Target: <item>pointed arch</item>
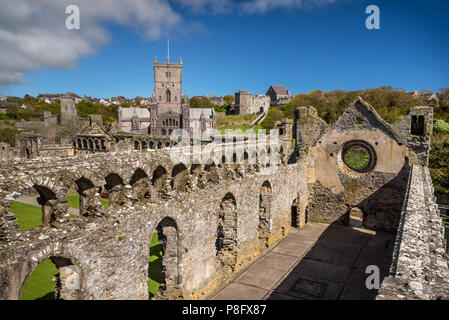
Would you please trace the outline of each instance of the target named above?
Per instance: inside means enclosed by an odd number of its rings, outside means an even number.
[[[122,178],[116,173],[109,173],[105,178],[106,183],[105,187],[109,194],[109,203],[111,207],[122,205],[124,202],[123,193],[123,189],[124,183]]]
[[[166,102],[169,103],[171,102],[171,91],[167,89],[166,92]]]
[[[159,165],[154,171],[153,173],[152,180],[152,184],[155,188],[159,189],[164,188],[167,177],[167,171],[163,166]]]
[[[229,268],[234,271],[237,261],[237,204],[234,195],[231,193],[227,193],[220,203],[219,214],[219,218],[217,231],[216,248],[217,259],[224,268]]]
[[[161,283],[158,294],[160,296],[166,296],[170,297],[179,295],[179,288],[181,284],[180,266],[181,254],[181,247],[178,226],[175,220],[170,217],[164,217],[159,223],[156,228],[158,239],[162,247],[162,251],[161,262],[162,266],[161,277]]]
[[[23,281],[17,294],[19,299],[27,300],[34,299],[40,299],[71,300],[77,300],[81,298],[81,272],[79,267],[69,258],[61,256],[52,256],[38,262],[34,262],[24,267],[28,272],[23,279]],[[45,294],[45,297],[41,297],[38,292],[36,296],[35,288],[27,288],[27,281],[32,277],[42,277],[41,272],[35,275],[35,271],[42,267],[46,269],[53,268],[55,273],[53,276],[55,280],[54,292],[48,292],[44,289],[41,294]],[[51,283],[52,278],[38,280],[42,281]]]
[[[173,190],[186,191],[187,183],[188,185],[189,176],[188,171],[185,165],[181,163],[179,163],[173,168],[172,173],[172,178],[171,185]]]
[[[271,208],[272,194],[272,190],[270,182],[267,179],[262,185],[260,189],[259,202],[259,219],[258,232],[259,238],[266,247],[268,247],[268,243],[270,234],[271,226]]]

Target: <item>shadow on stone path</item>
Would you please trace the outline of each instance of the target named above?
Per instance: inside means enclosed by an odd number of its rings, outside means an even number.
[[[349,227],[310,223],[300,230],[292,229],[291,233],[246,269],[238,273],[235,278],[217,292],[211,295],[208,299],[219,300],[259,300],[263,299],[310,300],[374,300],[377,294],[377,290],[366,290],[365,281],[368,276],[365,272],[367,265],[377,265],[380,270],[380,283],[388,274],[392,258],[395,236],[391,234]]]

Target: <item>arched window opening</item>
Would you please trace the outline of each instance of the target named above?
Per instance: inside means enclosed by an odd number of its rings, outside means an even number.
[[[166,102],[170,103],[171,101],[171,94],[170,90],[167,90],[166,93]]]
[[[189,182],[189,178],[188,171],[184,164],[180,163],[173,168],[172,173],[172,182],[171,180],[172,188],[173,190],[186,191],[188,182]]]
[[[35,185],[34,187],[24,191],[11,205],[10,210],[14,215],[20,231],[30,230],[42,226],[50,226],[52,222],[57,218],[54,215],[54,208],[57,202],[56,194],[51,190],[42,186]]]
[[[158,166],[153,173],[152,181],[152,185],[157,189],[161,189],[164,188],[167,180],[167,172],[165,168],[161,166]]]
[[[161,299],[179,296],[179,287],[181,283],[181,279],[179,267],[180,260],[179,241],[178,229],[176,223],[173,219],[167,217],[160,222],[156,228],[157,236],[153,235],[150,251],[150,259],[148,271],[148,287],[150,295],[150,298]]]
[[[216,250],[217,258],[221,265],[229,271],[233,272],[237,262],[237,207],[235,198],[230,192],[222,199],[219,210],[219,219],[217,231]]]
[[[38,265],[25,280],[19,295],[21,300],[79,300],[81,292],[80,289],[80,273],[79,268],[72,263],[70,259],[59,257],[51,257]]]
[[[268,244],[270,234],[271,226],[271,208],[272,192],[271,185],[269,181],[265,181],[262,185],[260,190],[259,203],[259,219],[258,232],[259,238],[264,246],[268,247],[269,243]]]
[[[125,199],[123,193],[123,186],[124,184],[122,179],[119,175],[115,173],[111,173],[105,178],[106,182],[105,189],[107,190],[109,198],[109,205],[112,207],[116,207],[124,204],[125,203]]]

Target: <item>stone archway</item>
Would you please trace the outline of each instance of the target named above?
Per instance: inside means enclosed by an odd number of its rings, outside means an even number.
[[[160,197],[164,198],[168,196],[170,186],[169,183],[169,176],[167,170],[162,166],[160,165],[154,170],[151,182],[154,187],[156,192],[158,193]]]
[[[299,203],[298,199],[294,199],[292,203],[291,210],[291,227],[296,228],[300,227],[299,226],[300,219],[299,218]]]
[[[348,220],[349,226],[356,228],[362,228],[363,226],[363,222],[364,214],[361,208],[357,207],[354,207],[350,209],[348,213]]]
[[[119,175],[115,173],[111,173],[105,177],[106,182],[105,186],[109,194],[109,203],[110,207],[115,207],[123,205],[126,201],[123,195],[123,188],[124,184],[122,179]]]
[[[259,204],[259,217],[258,234],[259,238],[264,246],[268,247],[269,243],[269,239],[271,227],[271,211],[272,191],[271,184],[267,179],[262,185],[260,189]]]
[[[100,203],[100,198],[99,187],[95,186],[92,181],[84,177],[82,177],[74,182],[74,186],[79,196],[79,214],[83,216],[91,216],[98,212],[101,208]]]
[[[150,191],[150,180],[148,176],[145,171],[138,167],[131,178],[130,183],[131,187],[132,185],[133,193],[133,197],[138,200],[150,199],[151,198]]]
[[[37,201],[41,206],[42,212],[42,225],[46,226],[50,226],[56,218],[53,212],[57,203],[57,198],[55,193],[51,190],[45,187],[35,185],[34,188],[39,194]]]
[[[189,183],[189,176],[188,171],[185,165],[181,163],[180,163],[173,168],[172,173],[172,180],[171,182],[172,190],[185,191],[186,191]]]
[[[291,227],[296,228],[303,228],[308,222],[308,213],[307,208],[306,208],[304,203],[301,203],[302,198],[301,198],[299,194],[298,194],[296,198],[293,201],[291,207]]]
[[[25,277],[18,293],[18,299],[29,300],[77,300],[81,298],[81,275],[80,270],[69,258],[57,256],[53,256],[48,259],[43,261],[33,268],[29,272]],[[52,273],[51,268],[55,269],[55,274],[51,277],[54,279],[43,279],[39,277],[47,277],[51,276],[40,270],[38,270],[44,268],[50,268],[50,273]],[[38,282],[42,287],[46,280],[48,282],[44,288],[38,288],[46,295],[40,297],[35,287]],[[54,283],[53,292],[45,292],[50,290],[51,285],[50,284],[52,280]]]
[[[159,290],[154,299],[171,299],[180,298],[180,287],[182,278],[180,274],[180,244],[178,228],[176,222],[171,218],[167,217],[162,219],[156,228],[158,239],[161,245],[162,252],[161,259],[162,259],[161,264],[162,267],[160,279],[161,281]]]
[[[237,207],[235,197],[229,192],[222,200],[220,205],[218,226],[217,230],[216,249],[217,258],[224,269],[233,272],[236,266],[237,260]]]

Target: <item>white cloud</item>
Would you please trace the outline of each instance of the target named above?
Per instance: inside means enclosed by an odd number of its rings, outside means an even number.
[[[191,9],[194,13],[199,14],[204,14],[209,13],[218,14],[229,13],[233,11],[237,6],[232,0],[175,0],[180,4]]]
[[[157,38],[180,26],[184,20],[179,14],[173,11],[169,3],[161,0],[135,0],[129,1],[115,0],[0,0],[0,85],[5,85],[17,83],[25,83],[23,73],[34,71],[44,67],[49,68],[75,68],[77,59],[96,53],[98,48],[109,41],[110,36],[104,27],[103,23],[113,23],[133,28],[145,38],[152,40]],[[81,25],[81,30],[66,30],[65,23],[68,16],[65,12],[67,5],[76,5],[80,7]]]
[[[128,1],[124,0],[0,0],[0,86],[22,83],[26,82],[23,74],[45,68],[75,68],[78,60],[83,57],[95,54],[99,48],[108,42],[111,37],[104,25],[109,24],[117,24],[131,28],[148,40],[155,40],[174,31],[186,34],[190,32],[201,32],[202,26],[197,22],[187,23],[180,14],[174,11],[171,3],[177,4],[195,14],[221,14],[230,13],[249,14],[264,13],[275,8],[301,8],[305,6],[326,4],[343,0],[249,0],[242,2],[235,0],[170,0],[132,0]],[[70,5],[76,5],[80,8],[81,24],[81,30],[66,30],[65,23],[67,18],[66,9]]]
[[[270,10],[277,9],[283,9],[311,7],[316,5],[320,6],[337,2],[339,0],[249,0],[241,3],[241,8],[243,12],[247,14],[264,13]]]

